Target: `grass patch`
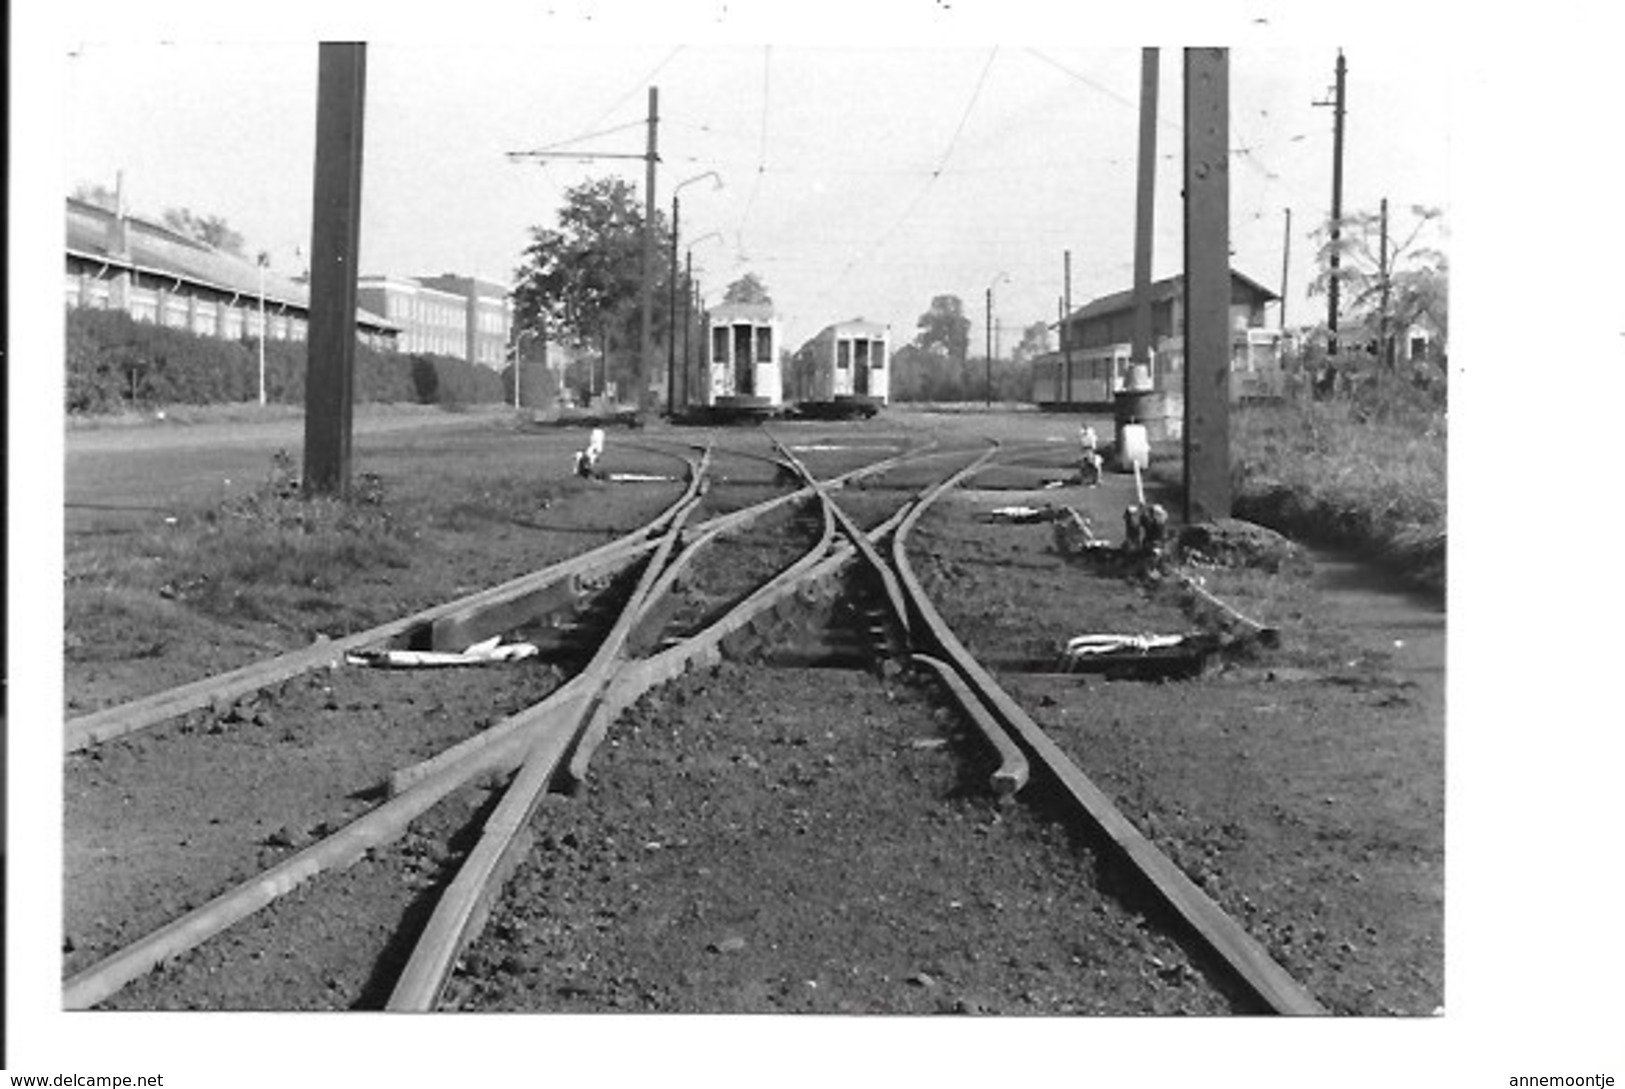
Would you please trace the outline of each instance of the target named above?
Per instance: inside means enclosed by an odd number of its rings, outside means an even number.
[[[248,495],[182,514],[164,524],[118,536],[70,555],[68,569],[70,628],[73,614],[115,605],[110,612],[132,616],[162,614],[180,606],[216,620],[263,622],[306,634],[335,625],[351,629],[373,618],[343,604],[337,591],[355,574],[408,567],[416,535],[391,512],[378,477],[363,473],[347,498],[302,498],[296,469],[286,453],[278,453],[267,480]]]
[[[1235,515],[1305,539],[1353,547],[1384,562],[1419,585],[1442,592],[1444,586],[1447,514],[1446,487],[1446,424],[1443,412],[1423,410],[1376,412],[1359,400],[1248,406],[1232,414],[1232,474]]]
[[[540,514],[553,504],[578,494],[586,488],[586,482],[574,477],[561,480],[539,480],[533,475],[511,474],[469,482],[467,490],[455,500],[430,503],[422,512],[427,524],[435,528],[460,532],[480,529],[485,526],[505,524],[536,527]]]

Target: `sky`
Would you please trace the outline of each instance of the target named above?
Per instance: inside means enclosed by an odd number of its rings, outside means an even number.
[[[473,274],[509,283],[532,225],[551,225],[570,185],[611,173],[645,188],[642,160],[510,159],[507,152],[544,149],[637,156],[645,149],[649,86],[659,88],[657,203],[669,215],[674,185],[682,185],[681,229],[708,298],[748,271],[768,284],[793,347],[830,322],[859,316],[891,324],[894,344],[908,340],[934,295],[959,295],[972,322],[972,344],[984,348],[987,292],[992,287],[1000,351],[1007,353],[1030,323],[1055,320],[1071,251],[1073,305],[1131,286],[1141,53],[1137,47],[1081,48],[1069,42],[946,44],[664,41],[506,44],[388,40],[368,44],[361,238],[361,271],[396,275]],[[309,249],[317,49],[313,42],[155,41],[85,32],[66,52],[66,183],[112,186],[121,171],[129,208],[154,216],[175,205],[225,218],[282,271],[297,272]],[[1280,292],[1288,210],[1292,213],[1287,318],[1297,324],[1325,314],[1304,295],[1314,270],[1314,232],[1331,209],[1332,111],[1329,107],[1336,45],[1261,45],[1231,49],[1231,228],[1235,267]],[[1396,233],[1408,226],[1411,204],[1449,208],[1449,74],[1421,49],[1390,46],[1348,47],[1344,210],[1372,210],[1388,196]],[[1154,277],[1177,274],[1182,263],[1182,56],[1174,47],[1161,49]]]
[[[290,0],[273,6],[178,0],[13,5],[7,376],[10,666],[10,1051],[50,1073],[137,1073],[232,1068],[234,1085],[333,1084],[334,1071],[392,1076],[395,1084],[505,1084],[525,1061],[602,1085],[606,1066],[661,1085],[699,1063],[711,1084],[853,1083],[988,1083],[1020,1068],[1107,1083],[1324,1086],[1504,1084],[1510,1075],[1625,1073],[1610,1031],[1621,965],[1593,894],[1618,821],[1613,640],[1595,638],[1608,611],[1592,529],[1606,514],[1625,354],[1624,219],[1616,212],[1625,145],[1607,135],[1619,103],[1617,39],[1603,5],[1551,0],[1535,9],[1392,0],[1338,6],[1269,0],[1091,6],[1022,0],[837,0],[789,5],[747,0],[396,3]],[[1158,178],[1156,275],[1179,271],[1179,47],[1218,43],[1230,47],[1233,265],[1274,289],[1280,284],[1283,209],[1293,209],[1288,320],[1312,320],[1309,231],[1330,205],[1331,114],[1324,106],[1339,46],[1349,63],[1345,208],[1443,206],[1451,266],[1451,507],[1447,1015],[1421,1023],[1312,1025],[1124,1022],[977,1026],[892,1019],[665,1023],[589,1018],[558,1024],[458,1018],[455,1043],[417,1019],[284,1017],[68,1018],[55,1009],[56,866],[51,863],[60,778],[29,769],[59,766],[60,658],[52,633],[61,628],[61,200],[78,182],[109,184],[120,169],[133,208],[155,214],[172,205],[222,216],[289,273],[309,246],[316,48],[321,38],[369,41],[361,264],[365,272],[507,276],[532,224],[550,222],[568,185],[615,168],[641,186],[641,162],[510,163],[504,153],[581,138],[593,150],[640,152],[647,86],[661,88],[661,207],[675,183],[715,169],[725,181],[683,189],[683,231],[697,262],[710,293],[747,270],[763,277],[785,315],[789,342],[848,316],[888,321],[903,342],[935,294],[958,294],[981,342],[983,295],[992,283],[1005,354],[1023,325],[1053,318],[1069,248],[1075,305],[1130,283],[1139,47],[1163,43]]]

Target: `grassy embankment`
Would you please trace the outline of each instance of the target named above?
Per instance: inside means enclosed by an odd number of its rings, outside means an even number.
[[[1447,529],[1446,476],[1447,423],[1443,405],[1393,382],[1352,399],[1294,402],[1237,409],[1232,416],[1232,472],[1235,515],[1308,541],[1350,547],[1377,560],[1419,586],[1442,594],[1444,588]]]
[[[519,524],[548,502],[581,489],[574,479],[541,483],[520,471],[492,473],[475,489],[458,473],[401,479],[401,493],[387,496],[379,478],[363,473],[347,499],[300,498],[296,465],[279,453],[265,482],[246,495],[181,511],[160,523],[80,534],[69,541],[65,593],[69,651],[123,658],[160,653],[168,645],[215,636],[226,627],[249,625],[282,632],[290,646],[309,642],[315,632],[342,633],[363,629],[435,601],[441,569],[476,551],[492,526]]]

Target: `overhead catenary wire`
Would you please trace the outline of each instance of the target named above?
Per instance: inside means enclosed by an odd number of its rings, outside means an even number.
[[[763,85],[756,169],[750,191],[735,232],[736,249],[741,253],[745,252],[744,231],[762,183],[767,167],[768,120],[770,109],[771,77],[771,45],[766,45],[763,50]]]
[[[638,81],[619,97],[592,122],[586,126],[587,131],[558,141],[522,152],[508,152],[509,158],[520,158],[528,156],[543,156],[566,149],[576,144],[629,130],[646,128],[648,122],[647,118],[641,118],[605,129],[599,128],[624,105],[640,92],[646,89],[657,74],[684,48],[681,44],[671,50]],[[644,157],[641,155],[630,155],[627,157]]]
[[[684,48],[680,43],[669,52],[641,78],[637,81],[609,107],[588,127],[595,128],[603,123],[623,106],[651,86],[654,79]],[[641,126],[646,123],[645,119],[640,118],[627,127]]]
[[[1110,99],[1130,109],[1139,110],[1138,102],[1076,71],[1035,48],[1028,48],[1028,52],[1037,58]],[[1270,169],[1257,156],[1258,147],[1245,140],[1236,128],[1232,119],[1232,133],[1238,142],[1231,150],[1231,155],[1241,160],[1269,180],[1278,180],[1279,175]],[[1176,132],[1183,132],[1183,124],[1162,115],[1159,110],[1158,122]],[[1165,154],[1162,158],[1171,158]]]
[[[1137,99],[1116,91],[1086,76],[1035,48],[1028,47],[1027,52],[1066,75],[1125,107],[1138,113],[1139,103]],[[1162,115],[1159,110],[1158,122],[1176,131],[1183,132],[1183,125]]]
[[[900,216],[878,236],[872,245],[849,260],[840,273],[817,297],[820,301],[829,294],[835,284],[843,281],[860,262],[871,259],[873,254],[879,252],[912,216],[934,184],[944,172],[980,96],[998,52],[998,46],[994,46],[990,51],[947,145],[936,166],[926,178]]]
[[[807,295],[813,308],[846,293],[840,282],[910,270],[918,263],[901,255],[904,238],[946,255],[946,250],[921,233],[941,229],[975,245],[1000,248],[1000,267],[1022,259],[1005,251],[1025,245],[1051,245],[1073,231],[1074,214],[1043,217],[1024,200],[1009,205],[1001,219],[1016,221],[996,229],[982,229],[935,214],[947,202],[936,183],[945,178],[964,184],[999,175],[1025,180],[1020,191],[1054,207],[1054,188],[1070,175],[1107,201],[1122,183],[1117,171],[1133,162],[1132,154],[1112,154],[1110,146],[1080,146],[1062,140],[1039,160],[1011,145],[1016,157],[990,155],[970,118],[990,103],[997,49],[986,52],[974,86],[934,161],[930,147],[915,147],[900,161],[887,162],[883,149],[904,150],[900,142],[873,145],[880,155],[834,156],[808,142],[800,126],[786,123],[786,53],[763,46],[760,66],[731,64],[746,84],[759,79],[760,103],[742,95],[740,114],[662,119],[688,136],[668,159],[753,176],[733,224],[719,224],[735,244],[730,275],[757,264],[780,270],[795,267],[804,279],[835,278]],[[1279,248],[1274,225],[1286,186],[1325,134],[1273,109],[1245,114],[1232,130],[1231,158],[1252,164],[1248,170],[1236,169],[1233,247],[1244,264],[1257,265],[1266,249]],[[786,247],[775,239],[785,217],[799,207],[823,208],[849,193],[831,216],[853,228],[866,219],[873,226],[842,242],[824,232]],[[1035,61],[1090,89],[1085,98],[1103,97],[1122,106],[1126,116],[1139,105],[1088,66],[1071,66],[1064,55],[1030,48]],[[1157,156],[1165,168],[1179,159],[1171,149]],[[679,55],[675,48],[652,69],[651,76]],[[1184,131],[1178,120],[1158,117],[1170,130]],[[890,190],[874,184],[887,179],[898,180]],[[1159,238],[1159,254],[1168,248],[1167,239]],[[1051,94],[1067,95],[1064,85]]]
[[[642,129],[647,123],[645,119],[605,129],[584,133],[520,153],[509,152],[509,154],[537,154],[565,149],[576,144],[633,129]]]

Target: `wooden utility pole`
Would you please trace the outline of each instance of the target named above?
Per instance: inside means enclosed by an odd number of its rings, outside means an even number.
[[[683,403],[686,409],[689,402],[693,364],[691,350],[691,332],[694,320],[694,292],[692,272],[692,251],[685,253],[684,284],[685,305],[683,331],[683,356],[684,362],[682,376]]]
[[[1342,53],[1339,49],[1335,67],[1334,97],[1331,102],[1319,101],[1312,104],[1318,106],[1331,106],[1334,111],[1333,171],[1332,206],[1331,210],[1328,300],[1328,353],[1334,362],[1338,352],[1338,322],[1341,256],[1339,247],[1341,234],[1343,174],[1346,65]]]
[[[1064,297],[1057,296],[1057,330],[1062,344],[1064,344],[1065,334],[1065,321],[1066,313]],[[1062,386],[1062,382],[1066,375],[1064,370],[1058,369],[1056,377],[1056,402],[1064,405],[1065,399]]]
[[[1393,364],[1389,343],[1390,278],[1388,248],[1388,202],[1385,196],[1380,202],[1380,249],[1379,253],[1380,299],[1378,352],[1380,361],[1383,366],[1391,368]]]
[[[1063,314],[1061,326],[1061,336],[1064,359],[1064,376],[1065,382],[1064,395],[1061,399],[1062,404],[1070,404],[1073,391],[1072,375],[1071,340],[1067,326],[1072,311],[1071,296],[1071,257],[1070,250],[1064,251]]]
[[[1230,327],[1231,275],[1229,267],[1228,120],[1228,49],[1199,47],[1184,52],[1184,179],[1185,191],[1184,262],[1185,332],[1184,518],[1187,524],[1229,517],[1231,509],[1228,421],[1230,362]]]
[[[676,414],[676,333],[677,311],[676,303],[678,286],[677,275],[677,256],[680,216],[680,202],[675,188],[673,195],[672,234],[670,250],[667,364],[667,404],[666,409],[668,418]]]
[[[658,87],[650,87],[648,94],[648,124],[646,166],[646,203],[643,246],[641,298],[641,343],[639,383],[644,391],[655,366],[653,343],[653,278],[655,266],[655,246],[656,174],[658,158]]]
[[[1291,226],[1291,208],[1286,208],[1285,213],[1285,222],[1283,242],[1283,257],[1280,295],[1281,299],[1279,322],[1280,331],[1284,334],[1286,329],[1287,313],[1287,300],[1290,254]]]
[[[986,341],[985,382],[985,391],[986,407],[991,408],[991,373],[992,351],[992,321],[993,290],[991,284],[986,291],[986,326],[985,337]]]
[[[306,495],[342,495],[349,489],[354,374],[365,79],[365,43],[323,43],[319,50],[307,364],[303,489]]]
[[[1155,48],[1144,48],[1142,52],[1142,69],[1135,253],[1131,363],[1148,365],[1152,331],[1150,287],[1152,275],[1157,110],[1159,74],[1159,51]]]

